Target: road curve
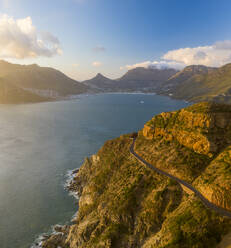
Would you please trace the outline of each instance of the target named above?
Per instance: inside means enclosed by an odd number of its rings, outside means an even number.
[[[151,164],[146,161],[141,157],[134,151],[134,147],[136,139],[136,137],[133,137],[133,141],[131,146],[130,147],[130,152],[135,158],[141,162],[146,166],[152,170],[162,175],[164,175],[174,180],[183,185],[195,193],[200,199],[204,204],[207,207],[213,210],[219,214],[225,217],[231,218],[231,212],[223,208],[219,207],[208,200],[197,190],[191,185],[185,181],[178,178],[170,174],[155,167]]]

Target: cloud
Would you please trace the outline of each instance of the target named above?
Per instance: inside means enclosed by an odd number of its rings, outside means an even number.
[[[96,61],[92,63],[92,66],[97,67],[99,67],[103,64],[101,62],[97,61]]]
[[[96,52],[105,52],[106,50],[106,48],[102,46],[97,46],[93,48],[93,51]]]
[[[123,67],[120,67],[120,70],[128,69],[129,70],[139,67],[149,68],[164,69],[169,68],[182,69],[184,66],[184,64],[173,61],[143,61],[145,62],[138,63],[131,65],[127,65]]]
[[[189,65],[203,65],[208,66],[219,67],[223,65],[231,62],[231,40],[227,40],[223,41],[218,41],[211,45],[194,47],[182,48],[174,50],[170,50],[161,57],[161,61],[146,61],[138,63],[131,65],[127,65],[119,68],[122,70],[127,69],[133,69],[139,67],[149,68],[151,67],[161,69],[166,68],[170,68],[181,69]]]
[[[40,33],[36,30],[35,26],[33,26],[31,17],[27,17],[23,19],[19,19],[15,20],[15,19],[6,15],[0,15],[0,58],[15,58],[20,59],[43,56],[47,57],[51,57],[58,54],[61,54],[62,52],[58,38],[54,36],[48,32],[44,32]]]
[[[211,66],[218,67],[228,63],[231,63],[231,43],[230,39],[225,41],[219,41],[211,45],[205,46],[200,46],[192,48],[182,48],[174,50],[168,51],[162,58],[168,61],[173,61],[187,65],[198,64],[209,66]]]

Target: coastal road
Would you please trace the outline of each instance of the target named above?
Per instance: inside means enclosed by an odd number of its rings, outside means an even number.
[[[134,147],[136,139],[136,137],[133,137],[133,141],[131,146],[130,147],[130,152],[135,158],[141,162],[147,167],[152,170],[162,175],[164,175],[170,178],[183,185],[195,193],[197,197],[199,197],[202,202],[203,202],[205,206],[213,210],[219,214],[225,217],[231,218],[231,212],[223,208],[219,207],[211,202],[207,199],[197,190],[190,184],[185,181],[178,178],[170,174],[155,167],[151,164],[146,161],[141,157],[134,151]]]

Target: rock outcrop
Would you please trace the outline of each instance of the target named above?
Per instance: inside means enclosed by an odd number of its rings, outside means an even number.
[[[163,113],[156,116],[145,125],[143,130],[143,134],[146,138],[151,139],[162,138],[167,141],[177,140],[180,144],[189,148],[198,153],[212,156],[212,155],[220,150],[227,145],[231,143],[231,114],[230,107],[210,103],[201,103],[196,105],[175,112]],[[220,109],[218,113],[217,111],[218,105]]]

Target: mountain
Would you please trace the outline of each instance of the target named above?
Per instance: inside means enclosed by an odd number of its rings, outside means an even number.
[[[41,247],[46,248],[60,247],[77,248],[90,248],[94,247],[115,248],[194,248],[199,247],[204,248],[227,247],[222,245],[231,233],[231,144],[231,109],[230,105],[203,102],[177,111],[164,113],[155,116],[136,134],[127,134],[106,142],[98,153],[87,159],[76,173],[69,189],[79,194],[79,205],[77,214],[71,225],[55,227],[56,233],[47,237]],[[200,192],[200,198],[193,192]],[[230,218],[224,216],[224,212],[229,214]],[[131,148],[137,154],[135,158]],[[133,146],[133,141],[136,136],[135,145]],[[143,160],[137,159],[138,155]],[[149,167],[146,163],[152,164]]]
[[[231,103],[231,64],[228,64],[219,68],[208,67],[201,65],[193,65],[185,67],[182,71],[178,71],[171,69],[144,68],[140,67],[130,70],[117,80],[112,80],[107,78],[100,74],[98,74],[95,78],[83,82],[83,84],[91,88],[93,92],[149,92],[154,92],[158,94],[170,96],[174,98],[195,102],[206,101],[212,101],[226,103]]]
[[[117,81],[118,88],[122,90],[146,91],[155,91],[155,89],[159,87],[167,80],[172,76],[178,72],[177,70],[173,69],[165,69],[147,68],[140,67],[133,69],[129,70],[126,74],[119,79]]]
[[[145,92],[152,92],[163,83],[178,71],[174,69],[166,69],[144,68],[140,67],[128,71],[125,75],[120,78],[116,80],[112,80],[105,77],[101,74],[97,74],[97,76],[92,79],[81,82],[85,85],[90,86],[94,90],[100,92],[134,92],[138,91]]]
[[[171,77],[168,78],[165,83],[161,86],[161,90],[166,91],[171,90],[178,86],[180,87],[188,80],[194,76],[208,73],[210,71],[215,70],[215,68],[203,66],[204,65],[193,65],[185,67],[183,70],[182,70],[177,73]]]
[[[158,92],[158,93],[163,94],[169,94],[178,99],[183,99],[196,102],[203,101],[215,101],[220,102],[231,103],[231,64],[228,64],[219,68],[213,68],[201,66],[196,67],[201,70],[194,70],[196,66],[191,66],[187,67],[182,71],[178,73],[168,80]]]
[[[115,83],[115,81],[108,78],[104,76],[100,73],[98,73],[95,77],[89,80],[86,80],[82,82],[85,85],[91,87],[92,90],[96,92],[108,92],[112,91],[116,88]]]
[[[231,63],[219,68],[208,67],[200,65],[194,65],[188,66],[180,71],[173,69],[144,68],[140,67],[130,70],[120,78],[115,80],[110,79],[99,73],[92,79],[86,80],[81,83],[70,78],[61,72],[52,68],[45,67],[41,67],[35,64],[31,65],[22,65],[12,64],[0,59],[0,103],[14,103],[31,102],[50,101],[73,95],[85,93],[122,92],[142,92],[147,93],[154,92],[158,94],[170,96],[177,99],[181,99],[194,102],[205,101],[213,101],[227,103],[231,103]]]
[[[41,67],[37,65],[22,65],[12,64],[2,60],[0,63],[0,95],[3,95],[0,99],[0,103],[30,102],[45,101],[49,99],[55,99],[59,97],[64,97],[69,95],[85,93],[88,89],[88,87],[68,77],[61,72],[52,68],[45,67]],[[14,93],[12,93],[12,88],[14,89]]]

